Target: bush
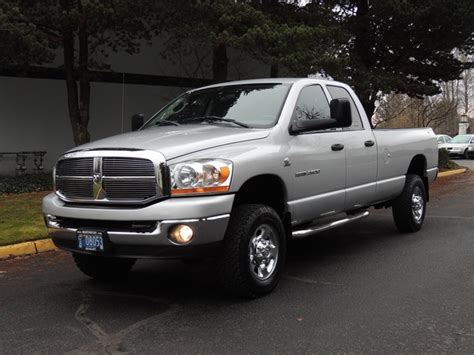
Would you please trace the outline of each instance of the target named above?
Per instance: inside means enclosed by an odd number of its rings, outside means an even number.
[[[443,169],[448,169],[449,155],[448,151],[445,149],[443,148],[438,150],[438,168],[440,169],[445,168]]]
[[[0,194],[7,193],[23,193],[30,192],[49,191],[53,189],[52,173],[35,173],[33,174],[28,174],[17,176],[0,176]]]
[[[459,165],[449,159],[449,154],[447,150],[443,148],[442,148],[438,150],[438,168],[441,169],[454,169],[459,168]]]

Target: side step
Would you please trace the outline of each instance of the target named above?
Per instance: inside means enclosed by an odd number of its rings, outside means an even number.
[[[354,215],[349,215],[345,218],[328,223],[314,226],[308,226],[307,228],[293,231],[291,236],[296,239],[302,238],[324,231],[344,225],[357,220],[368,216],[369,214],[368,210]]]

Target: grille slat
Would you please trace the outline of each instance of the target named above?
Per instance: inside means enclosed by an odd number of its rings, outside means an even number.
[[[107,157],[103,159],[103,172],[104,176],[112,176],[116,177],[123,176],[155,176],[155,171],[153,163],[149,160],[136,158]]]
[[[67,158],[59,161],[56,167],[56,189],[60,196],[71,202],[122,203],[141,203],[161,196],[161,190],[158,186],[157,181],[161,174],[157,177],[154,162],[146,158],[98,156],[92,157]]]
[[[68,198],[76,198],[93,199],[93,185],[92,180],[75,179],[71,179],[65,180],[57,179],[56,184],[56,189]]]
[[[91,176],[93,172],[93,158],[75,158],[73,159],[68,159],[59,161],[56,168],[56,174],[62,176]]]

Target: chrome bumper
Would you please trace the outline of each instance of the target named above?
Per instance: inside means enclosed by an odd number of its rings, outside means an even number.
[[[197,245],[208,244],[218,242],[222,240],[224,236],[230,216],[228,213],[221,215],[198,219],[166,220],[157,222],[156,227],[153,231],[149,232],[117,231],[109,231],[104,229],[111,243],[119,245],[164,246],[176,245],[168,239],[168,235],[169,229],[178,224],[186,224],[192,228],[195,236],[190,244]],[[54,216],[46,215],[45,220],[48,230],[49,236],[55,240],[59,239],[76,240],[76,234],[78,230],[102,230],[102,228],[65,228],[61,227],[54,220]]]
[[[77,243],[76,234],[78,230],[99,230],[105,232],[108,240],[114,248],[114,256],[126,256],[149,257],[155,256],[158,249],[166,250],[159,255],[165,257],[175,253],[171,249],[183,249],[216,244],[223,240],[230,217],[234,195],[227,195],[169,199],[143,208],[130,208],[102,207],[96,206],[87,208],[67,205],[52,193],[43,199],[43,211],[49,235],[58,247],[76,252]],[[109,229],[101,227],[101,221],[106,227],[108,221],[156,221],[155,228],[145,232],[130,230]],[[177,245],[168,239],[170,228],[179,224],[185,224],[191,227],[195,233],[191,242],[186,245]],[[75,227],[71,228],[58,222],[63,218],[75,220]],[[121,252],[119,248],[141,248],[139,252]],[[81,226],[82,221],[93,220],[100,227],[88,227],[86,222]]]
[[[428,179],[428,182],[431,183],[436,180],[438,173],[438,168],[436,167],[428,169],[426,171]]]

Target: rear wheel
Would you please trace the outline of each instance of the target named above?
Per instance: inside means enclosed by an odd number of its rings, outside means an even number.
[[[286,238],[281,220],[276,212],[269,206],[257,204],[245,204],[236,207],[232,215],[226,235],[220,260],[219,279],[224,288],[233,294],[244,297],[255,298],[271,292],[278,284],[284,264],[286,255]]]
[[[466,149],[463,155],[464,159],[468,160],[469,159],[470,159],[469,153],[468,149]]]
[[[102,280],[117,280],[125,277],[131,269],[135,263],[136,259],[121,258],[107,257],[91,255],[87,254],[73,253],[73,258],[78,268],[86,275],[95,279]]]
[[[419,175],[407,175],[404,188],[402,192],[392,203],[392,212],[395,223],[399,231],[406,233],[416,232],[421,229],[425,217],[426,209],[426,193],[424,184]]]

